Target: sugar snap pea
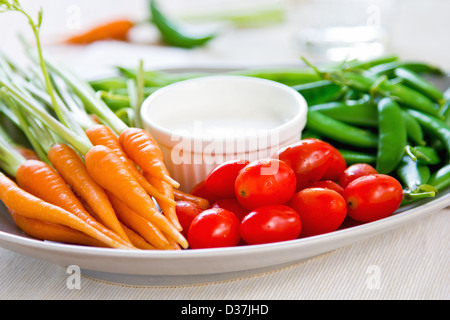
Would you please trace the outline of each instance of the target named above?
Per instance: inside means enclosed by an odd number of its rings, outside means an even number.
[[[429,184],[433,186],[439,191],[441,191],[445,189],[450,186],[450,164],[447,164],[442,167],[433,173],[432,173],[428,183]]]
[[[343,149],[340,148],[338,149],[348,165],[354,164],[357,163],[363,163],[374,164],[376,161],[376,155],[364,152],[351,150]]]
[[[394,70],[395,75],[405,80],[406,84],[419,91],[423,93],[436,102],[441,106],[445,101],[442,91],[433,84],[413,71],[403,67],[399,67]]]
[[[217,35],[214,33],[210,33],[202,35],[189,34],[175,23],[167,18],[160,10],[156,2],[152,0],[150,2],[150,7],[151,17],[152,21],[159,31],[163,40],[168,44],[174,46],[185,48],[191,48],[200,46],[204,45],[215,37]]]
[[[312,130],[329,139],[343,143],[351,146],[367,148],[376,148],[378,144],[378,139],[377,135],[370,131],[362,129],[358,127],[350,125],[338,120],[336,120],[317,111],[312,110],[308,110],[306,128]]]
[[[308,110],[318,111],[334,119],[350,124],[358,126],[377,127],[378,123],[378,113],[376,104],[372,103],[361,103],[358,101],[335,101],[311,106]]]
[[[317,104],[335,100],[337,98],[342,94],[342,87],[329,80],[320,80],[314,82],[292,86],[292,88],[301,94],[305,99],[309,105],[315,105]]]
[[[436,165],[440,163],[441,161],[440,157],[438,153],[434,148],[426,146],[416,146],[414,147],[410,146],[406,146],[405,150],[407,155],[413,160],[417,162],[418,163],[428,165]]]
[[[407,133],[405,124],[400,107],[395,101],[389,98],[385,97],[378,102],[378,143],[376,168],[379,173],[385,174],[389,174],[395,169],[402,159],[407,141]]]
[[[443,75],[444,73],[441,68],[435,66],[427,63],[422,62],[406,61],[408,62],[402,61],[396,61],[392,62],[389,62],[371,67],[369,70],[371,73],[379,75],[386,75],[393,78],[395,69],[400,67],[405,68],[412,71],[420,74],[424,74]]]
[[[427,165],[421,164],[415,161],[408,156],[403,156],[402,160],[396,169],[396,172],[403,186],[407,189],[411,191],[416,190],[418,186],[428,183],[431,175],[429,167]]]
[[[428,134],[440,141],[447,152],[447,155],[450,155],[450,127],[445,122],[438,118],[428,114],[415,110],[410,110],[406,111],[415,118],[421,125]]]
[[[407,112],[404,110],[402,110],[402,115],[405,122],[407,132],[407,136],[410,141],[417,145],[425,145],[426,143],[425,139],[424,138],[424,134],[421,126],[419,122]]]

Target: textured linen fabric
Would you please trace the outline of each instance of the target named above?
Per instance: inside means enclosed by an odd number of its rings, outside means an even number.
[[[450,298],[449,265],[449,219],[450,207],[437,212],[431,213],[387,232],[316,257],[268,272],[230,280],[190,285],[170,286],[143,286],[127,285],[108,282],[82,275],[79,289],[68,289],[67,280],[69,276],[65,268],[14,253],[0,248],[0,299],[6,300],[11,299],[70,300],[74,299],[141,300],[179,300],[183,299],[200,300],[207,299],[230,300],[236,299],[253,300],[268,300],[353,299],[377,300],[381,299],[446,300]]]

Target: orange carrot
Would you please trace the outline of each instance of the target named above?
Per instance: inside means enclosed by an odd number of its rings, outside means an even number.
[[[133,163],[124,152],[122,148],[119,143],[118,139],[114,132],[108,127],[104,125],[95,125],[86,130],[86,134],[90,140],[93,145],[102,145],[107,147],[114,151],[121,160],[122,160],[134,177],[139,183],[146,191],[149,195],[163,202],[167,202],[170,206],[171,205],[175,206],[176,204],[174,200],[170,198],[167,198],[164,194],[160,193],[157,189],[146,180]]]
[[[19,186],[27,192],[47,202],[60,207],[65,210],[72,213],[95,228],[100,232],[106,235],[117,243],[130,248],[132,245],[110,230],[102,225],[91,216],[85,209],[82,204],[61,176],[52,168],[44,162],[37,160],[26,160],[18,169],[16,175],[16,180]]]
[[[155,250],[156,248],[145,240],[145,239],[133,230],[128,227],[122,223],[121,224],[123,229],[135,247],[139,249],[150,250]]]
[[[53,166],[72,189],[92,210],[96,218],[102,222],[105,226],[115,232],[125,240],[130,242],[126,234],[123,230],[105,191],[95,182],[89,174],[80,156],[69,146],[65,144],[59,143],[52,146],[47,154],[49,159]]]
[[[196,204],[201,208],[205,210],[209,208],[210,204],[208,200],[191,194],[180,191],[182,190],[174,189],[174,197],[175,201],[190,201],[195,203]]]
[[[21,146],[17,146],[16,149],[24,158],[30,160],[34,159],[35,160],[39,160],[39,157],[34,150]]]
[[[136,232],[144,238],[148,242],[154,246],[158,249],[173,249],[170,243],[163,233],[148,220],[138,214],[132,210],[126,205],[118,198],[111,193],[108,193],[111,202],[120,220],[128,227]]]
[[[106,247],[105,244],[81,232],[63,225],[48,222],[36,219],[28,218],[18,214],[12,210],[8,210],[15,224],[26,234],[32,237],[40,240],[44,240],[65,243],[82,245],[100,247]]]
[[[184,248],[188,247],[187,241],[183,236],[157,208],[153,200],[146,192],[129,171],[127,167],[121,159],[109,148],[101,145],[93,146],[86,154],[85,159],[86,166],[89,173],[97,183],[105,189],[113,194],[126,204],[129,208],[150,221],[162,231],[177,242]]]
[[[159,146],[150,134],[150,133],[143,129],[137,128],[128,128],[123,130],[119,136],[119,142],[128,157],[145,172],[172,185],[173,187],[178,188],[180,184],[172,178],[168,172],[163,159],[163,155]]]
[[[73,36],[67,39],[66,42],[72,44],[87,44],[92,43],[96,41],[107,40],[117,40],[126,41],[130,30],[134,25],[134,23],[127,19],[122,19],[109,22],[95,27],[81,34]]]
[[[166,182],[156,178],[144,172],[143,174],[146,179],[157,189],[168,198],[174,199],[173,187]],[[178,219],[176,212],[176,204],[174,205],[161,201],[156,200],[165,216],[166,216],[177,229],[177,230],[182,231],[182,227]]]
[[[130,249],[130,246],[121,243],[111,238],[106,234],[100,231],[90,223],[80,218],[74,214],[60,207],[43,200],[22,189],[13,181],[0,172],[0,198],[8,209],[28,218],[36,219],[44,221],[63,225],[84,233],[114,248]]]

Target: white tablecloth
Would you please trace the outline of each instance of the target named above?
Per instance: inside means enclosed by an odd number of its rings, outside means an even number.
[[[449,264],[449,207],[438,212],[432,212],[425,216],[382,234],[316,257],[269,272],[236,279],[192,285],[144,287],[104,282],[82,274],[80,289],[69,289],[67,285],[68,274],[65,268],[15,253],[4,249],[0,249],[0,299],[7,299],[442,299],[450,299]],[[292,30],[292,26],[281,25],[257,29],[231,30],[223,34],[208,47],[196,50],[185,50],[143,44],[101,43],[86,47],[68,49],[64,46],[52,45],[50,40],[57,30],[64,33],[72,1],[23,1],[31,9],[43,4],[45,14],[43,31],[46,53],[62,60],[81,74],[92,77],[114,65],[133,65],[139,58],[143,58],[148,68],[160,68],[203,65],[226,66],[272,65],[298,63],[300,54],[292,44],[291,35],[285,30]],[[449,27],[448,16],[450,2],[436,0],[424,2],[416,1],[399,2],[401,9],[397,12],[392,31],[392,50],[403,58],[430,61],[444,68],[450,69],[448,31]],[[127,1],[127,9],[116,6],[122,1],[79,1],[84,24],[109,11],[128,13],[140,17],[144,15],[142,1]],[[10,14],[0,16],[0,29],[9,31],[0,34],[2,50],[20,60],[21,54],[16,37],[17,30],[26,30],[26,22]],[[98,10],[108,2],[107,10]],[[420,23],[415,19],[420,12]]]

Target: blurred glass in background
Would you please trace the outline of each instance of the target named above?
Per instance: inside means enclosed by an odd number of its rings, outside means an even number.
[[[321,60],[330,60],[334,61],[353,58],[368,59],[385,53],[389,42],[389,30],[391,26],[391,17],[394,10],[395,1],[389,0],[292,0],[296,10],[291,15],[292,23],[295,27],[295,40],[302,55]]]

